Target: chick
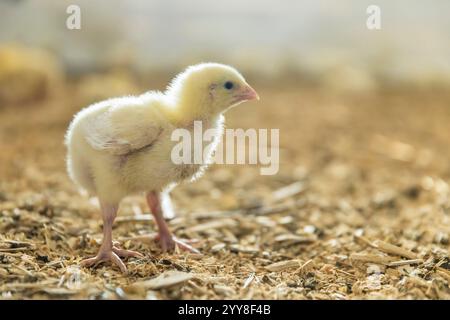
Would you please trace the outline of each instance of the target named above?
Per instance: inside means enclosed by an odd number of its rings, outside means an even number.
[[[201,121],[204,130],[210,128],[215,130],[216,134],[214,141],[218,141],[223,132],[223,113],[232,107],[249,100],[260,99],[254,89],[249,86],[241,74],[231,66],[215,63],[204,63],[189,67],[173,79],[164,93],[151,91],[138,96],[130,96],[110,99],[91,105],[76,114],[67,131],[65,141],[68,150],[67,157],[67,169],[70,177],[77,185],[99,199],[103,221],[103,240],[97,256],[81,261],[82,266],[90,266],[108,260],[119,266],[123,273],[128,269],[119,257],[141,257],[139,252],[121,249],[112,241],[112,226],[122,199],[128,195],[140,192],[145,192],[147,202],[158,228],[157,238],[163,251],[172,250],[177,244],[179,248],[193,252],[197,250],[173,236],[164,219],[164,208],[171,208],[167,192],[180,182],[199,177],[209,162],[198,164],[175,164],[171,159],[171,152],[176,143],[170,138],[174,129],[183,128],[193,132],[195,121]],[[212,143],[208,154],[212,156],[216,143]]]

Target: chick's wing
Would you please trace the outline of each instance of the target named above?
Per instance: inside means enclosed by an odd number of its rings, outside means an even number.
[[[84,127],[84,134],[87,141],[94,149],[104,151],[114,155],[125,155],[143,149],[152,145],[157,139],[163,130],[163,120],[158,118],[158,114],[142,106],[119,106],[113,107],[87,120]]]

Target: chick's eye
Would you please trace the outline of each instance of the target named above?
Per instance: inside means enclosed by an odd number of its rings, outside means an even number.
[[[224,85],[225,89],[230,90],[234,87],[234,84],[230,81],[226,81]]]

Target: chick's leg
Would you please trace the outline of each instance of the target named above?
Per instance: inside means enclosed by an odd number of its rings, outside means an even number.
[[[177,246],[181,249],[195,253],[199,253],[199,251],[188,244],[180,240],[173,235],[172,235],[164,218],[163,213],[161,206],[161,193],[152,191],[147,193],[146,197],[148,205],[154,218],[158,228],[158,234],[156,238],[159,242],[164,253],[165,251],[172,250]]]
[[[121,249],[117,247],[117,243],[113,243],[112,238],[112,226],[117,213],[118,205],[111,205],[101,204],[102,215],[103,219],[103,240],[100,248],[98,253],[95,257],[87,259],[81,261],[81,266],[89,266],[96,265],[104,261],[110,261],[118,266],[123,273],[127,273],[127,269],[125,265],[119,257],[143,257],[140,253],[134,251]]]

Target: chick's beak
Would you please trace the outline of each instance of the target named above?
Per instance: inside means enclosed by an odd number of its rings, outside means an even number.
[[[259,96],[255,90],[249,85],[245,85],[242,89],[241,88],[237,94],[237,98],[238,97],[240,101],[253,100],[259,100]]]

